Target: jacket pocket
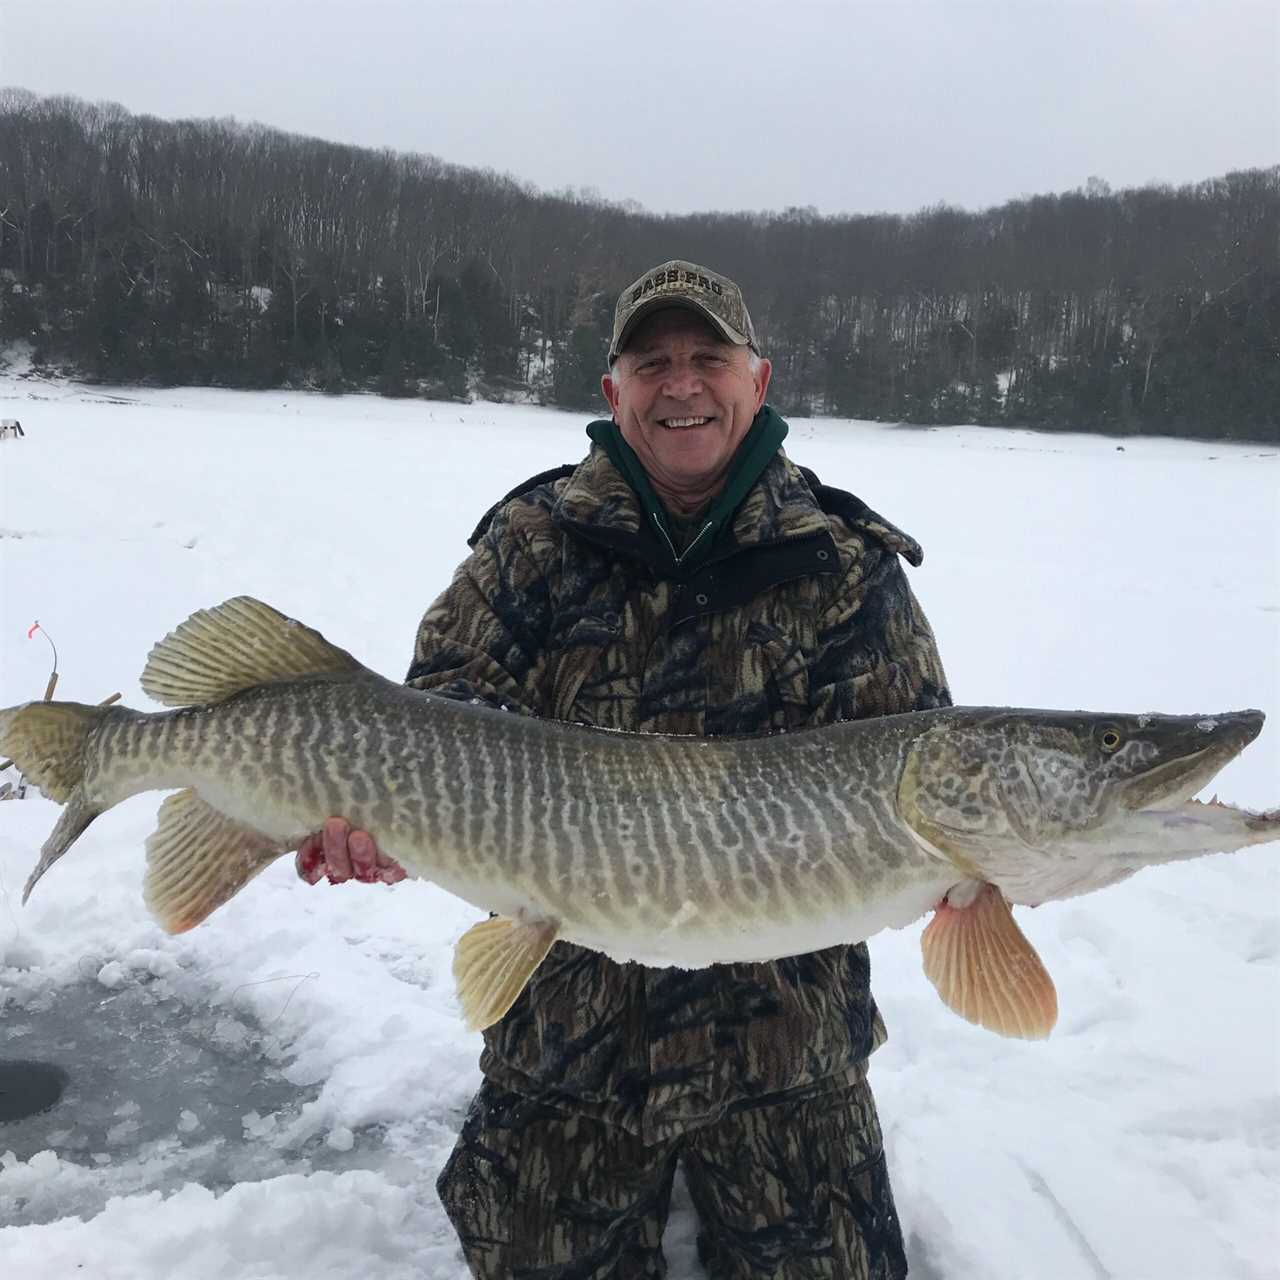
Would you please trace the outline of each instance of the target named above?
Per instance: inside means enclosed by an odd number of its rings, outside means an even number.
[[[620,613],[603,610],[580,616],[558,643],[558,649],[548,671],[549,696],[547,702],[551,718],[615,728],[615,721],[600,718],[600,707],[625,694],[626,677],[619,642],[622,626]]]

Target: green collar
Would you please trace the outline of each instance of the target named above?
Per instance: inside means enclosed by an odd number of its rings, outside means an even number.
[[[682,553],[677,552],[670,530],[671,517],[655,491],[638,457],[624,439],[616,423],[610,420],[595,420],[586,427],[588,436],[605,450],[611,461],[632,487],[647,518],[659,535],[659,542],[669,555],[672,568],[683,578],[704,563],[735,511],[772,459],[788,432],[787,423],[767,404],[762,407],[734,455],[723,487],[704,516],[702,525]]]

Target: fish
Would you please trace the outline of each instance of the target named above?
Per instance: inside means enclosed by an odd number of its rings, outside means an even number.
[[[0,711],[0,749],[63,810],[24,889],[23,899],[100,814],[138,792],[170,789],[145,848],[144,902],[166,932],[191,930],[331,816],[341,814],[408,870],[489,913],[458,940],[452,969],[468,1026],[481,1029],[504,1015],[557,939],[570,941],[625,962],[688,968],[769,960],[869,938],[933,914],[921,937],[923,969],[945,1004],[966,1020],[1008,1037],[1041,1039],[1058,1018],[1055,986],[1011,910],[1090,892],[1120,882],[1143,868],[1280,839],[1280,809],[1262,813],[1192,798],[1261,732],[1264,714],[1162,715],[958,706],[755,736],[696,737],[622,732],[554,721],[411,689],[377,674],[312,629],[248,595],[193,614],[150,651],[140,686],[165,712],[47,700]]]

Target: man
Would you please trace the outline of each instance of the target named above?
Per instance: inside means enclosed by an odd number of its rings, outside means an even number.
[[[422,621],[408,683],[447,697],[481,700],[524,713],[625,730],[695,734],[764,732],[945,705],[950,701],[932,633],[904,579],[898,556],[919,563],[918,546],[851,495],[824,486],[780,452],[787,424],[764,403],[770,377],[738,286],[701,266],[675,260],[646,273],[619,297],[603,390],[613,417],[587,427],[594,445],[582,464],[533,478],[489,510],[471,539],[472,553]],[[701,1223],[699,1250],[712,1277],[894,1279],[907,1273],[865,1061],[885,1035],[870,989],[866,946],[843,946],[771,963],[660,970],[625,964],[558,942],[506,1017],[485,1032],[481,1085],[438,1187],[474,1276],[552,1280],[664,1275],[660,1243],[675,1164],[681,1161]],[[402,873],[362,834],[336,819],[299,851],[300,875],[392,880]]]

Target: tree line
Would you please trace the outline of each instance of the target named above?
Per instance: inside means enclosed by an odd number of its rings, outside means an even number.
[[[1280,167],[1235,172],[1184,187],[1152,186],[1116,191],[1094,178],[1078,191],[1021,198],[982,212],[939,206],[908,214],[819,216],[813,209],[665,216],[605,201],[590,191],[543,192],[505,175],[447,164],[433,157],[342,145],[227,120],[165,121],[104,104],[0,90],[0,343],[29,342],[38,361],[95,381],[377,390],[395,396],[524,398],[571,408],[602,409],[598,389],[617,292],[646,268],[673,256],[709,264],[742,284],[765,350],[775,364],[774,403],[785,413],[834,415],[927,424],[964,422],[1280,441]]]

